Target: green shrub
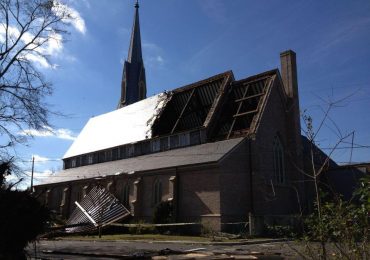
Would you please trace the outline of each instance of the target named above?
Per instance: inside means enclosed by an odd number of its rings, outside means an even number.
[[[268,225],[265,227],[266,231],[266,235],[270,237],[279,238],[290,238],[295,237],[295,235],[294,228],[290,226],[284,225]]]
[[[169,223],[173,222],[173,207],[171,202],[169,201],[161,201],[156,207],[154,211],[153,218],[153,223],[158,224],[162,224]]]

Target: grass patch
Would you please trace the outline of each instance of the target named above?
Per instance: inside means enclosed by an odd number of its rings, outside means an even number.
[[[81,240],[85,241],[104,240],[141,240],[162,241],[183,241],[206,242],[212,242],[211,238],[195,236],[184,236],[172,235],[150,234],[144,234],[138,235],[124,234],[104,235],[104,233],[100,239],[98,235],[73,236],[71,236],[61,237],[57,239],[66,240]],[[222,241],[231,241],[228,239],[226,239]],[[236,240],[231,240],[234,241]]]

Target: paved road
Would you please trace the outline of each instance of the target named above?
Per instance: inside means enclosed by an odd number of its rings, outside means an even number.
[[[153,242],[133,241],[128,242],[124,241],[76,241],[54,240],[46,240],[36,243],[36,252],[31,244],[27,251],[31,259],[300,259],[292,248],[294,243],[286,242],[281,242],[267,243],[248,245],[212,245],[180,243]]]

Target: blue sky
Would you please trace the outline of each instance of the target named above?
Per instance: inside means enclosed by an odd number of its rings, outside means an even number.
[[[140,19],[144,61],[146,69],[148,96],[171,89],[232,69],[236,78],[239,79],[279,67],[279,53],[290,48],[297,53],[298,73],[301,109],[313,116],[314,123],[320,121],[323,115],[320,106],[326,108],[322,100],[337,99],[352,95],[330,112],[332,117],[344,134],[355,130],[355,144],[370,145],[370,118],[369,114],[370,90],[370,1],[346,1],[342,0],[324,1],[290,0],[281,1],[213,0],[141,0],[140,5]],[[61,158],[90,117],[115,110],[120,94],[120,84],[122,73],[122,63],[127,54],[134,10],[134,1],[122,0],[101,1],[97,0],[70,0],[64,2],[75,10],[80,18],[70,29],[71,33],[51,58],[56,66],[41,68],[47,79],[54,83],[54,95],[48,99],[52,109],[64,113],[66,117],[50,117],[56,134],[51,136],[37,136],[30,140],[27,146],[16,146],[18,156],[24,161],[23,167],[28,171],[31,167],[31,156],[36,155],[35,170],[39,178],[51,171],[59,171],[62,166]],[[322,147],[332,147],[337,139],[329,123],[321,131],[318,139]],[[370,161],[370,148],[358,148],[353,151],[352,162]],[[349,150],[342,149],[335,152],[334,157],[338,162],[349,162]]]

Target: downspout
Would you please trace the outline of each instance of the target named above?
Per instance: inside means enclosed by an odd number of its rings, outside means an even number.
[[[175,185],[175,221],[177,224],[179,217],[179,186],[179,182],[178,167],[175,167],[175,174],[176,178]]]
[[[249,149],[249,180],[250,198],[250,213],[253,214],[254,214],[254,205],[253,188],[253,169],[252,152],[252,142],[251,138],[248,139]]]

